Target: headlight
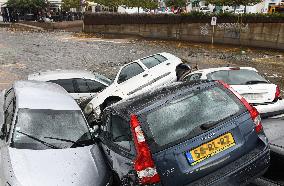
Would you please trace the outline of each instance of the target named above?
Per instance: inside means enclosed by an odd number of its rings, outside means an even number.
[[[90,114],[92,113],[93,109],[93,104],[92,103],[88,103],[84,110],[85,114],[89,115]]]

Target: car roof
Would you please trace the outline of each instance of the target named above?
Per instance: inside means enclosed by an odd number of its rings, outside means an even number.
[[[52,83],[36,81],[16,81],[13,86],[15,92],[17,108],[36,109],[59,110],[80,110],[80,108],[72,97],[60,86],[56,84]]]
[[[240,69],[252,70],[253,71],[258,72],[255,68],[249,67],[219,67],[217,68],[213,68],[203,69],[192,72],[193,73],[197,73],[208,74],[213,72],[225,70]]]
[[[178,94],[182,92],[187,91],[191,88],[194,89],[198,87],[199,88],[204,87],[208,87],[216,84],[216,82],[215,81],[203,80],[196,80],[198,81],[181,82],[177,82],[170,84],[172,85],[162,87],[158,89],[141,94],[121,101],[109,107],[108,108],[108,109],[120,114],[120,115],[128,117],[132,114],[141,114],[145,108],[150,107],[148,106],[153,105],[161,100],[168,99],[169,99],[169,96]]]
[[[35,73],[28,76],[28,80],[48,81],[52,80],[65,79],[74,79],[72,78],[85,79],[96,80],[108,85],[110,84],[111,80],[110,80],[104,76],[97,73],[93,73],[89,71],[83,70],[54,70],[52,71],[47,71]]]

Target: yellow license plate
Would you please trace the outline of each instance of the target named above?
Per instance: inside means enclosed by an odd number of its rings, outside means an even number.
[[[206,159],[223,151],[235,145],[235,141],[232,134],[231,133],[227,133],[215,139],[196,148],[185,153],[188,160],[191,165],[195,165]]]

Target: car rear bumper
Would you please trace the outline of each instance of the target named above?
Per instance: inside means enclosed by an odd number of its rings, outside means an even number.
[[[266,146],[260,150],[257,148],[235,161],[223,168],[218,170],[217,171],[206,176],[186,186],[193,185],[241,185],[247,183],[264,174],[268,168],[270,163],[270,153],[269,146]]]
[[[273,103],[262,105],[256,105],[255,107],[261,115],[262,119],[263,118],[271,117],[276,115],[283,114],[284,112],[284,100],[278,100],[278,101]]]

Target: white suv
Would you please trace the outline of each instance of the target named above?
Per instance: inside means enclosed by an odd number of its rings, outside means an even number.
[[[32,74],[28,76],[28,80],[33,80],[49,82],[55,83],[61,86],[78,102],[88,99],[94,96],[99,92],[106,88],[107,87],[111,84],[111,80],[102,75],[96,73],[92,73],[88,71],[80,70],[57,70],[53,71],[49,71]]]
[[[177,57],[171,54],[167,53],[160,53],[158,54],[152,55],[132,62],[122,67],[119,71],[115,79],[111,85],[101,92],[94,97],[87,105],[84,110],[85,115],[89,118],[90,117],[95,120],[99,120],[100,118],[101,111],[108,106],[123,99],[125,99],[147,91],[160,86],[167,85],[173,82],[177,81],[178,77],[182,73],[178,72],[182,69],[183,72],[190,70],[182,67],[185,67],[181,60]]]

